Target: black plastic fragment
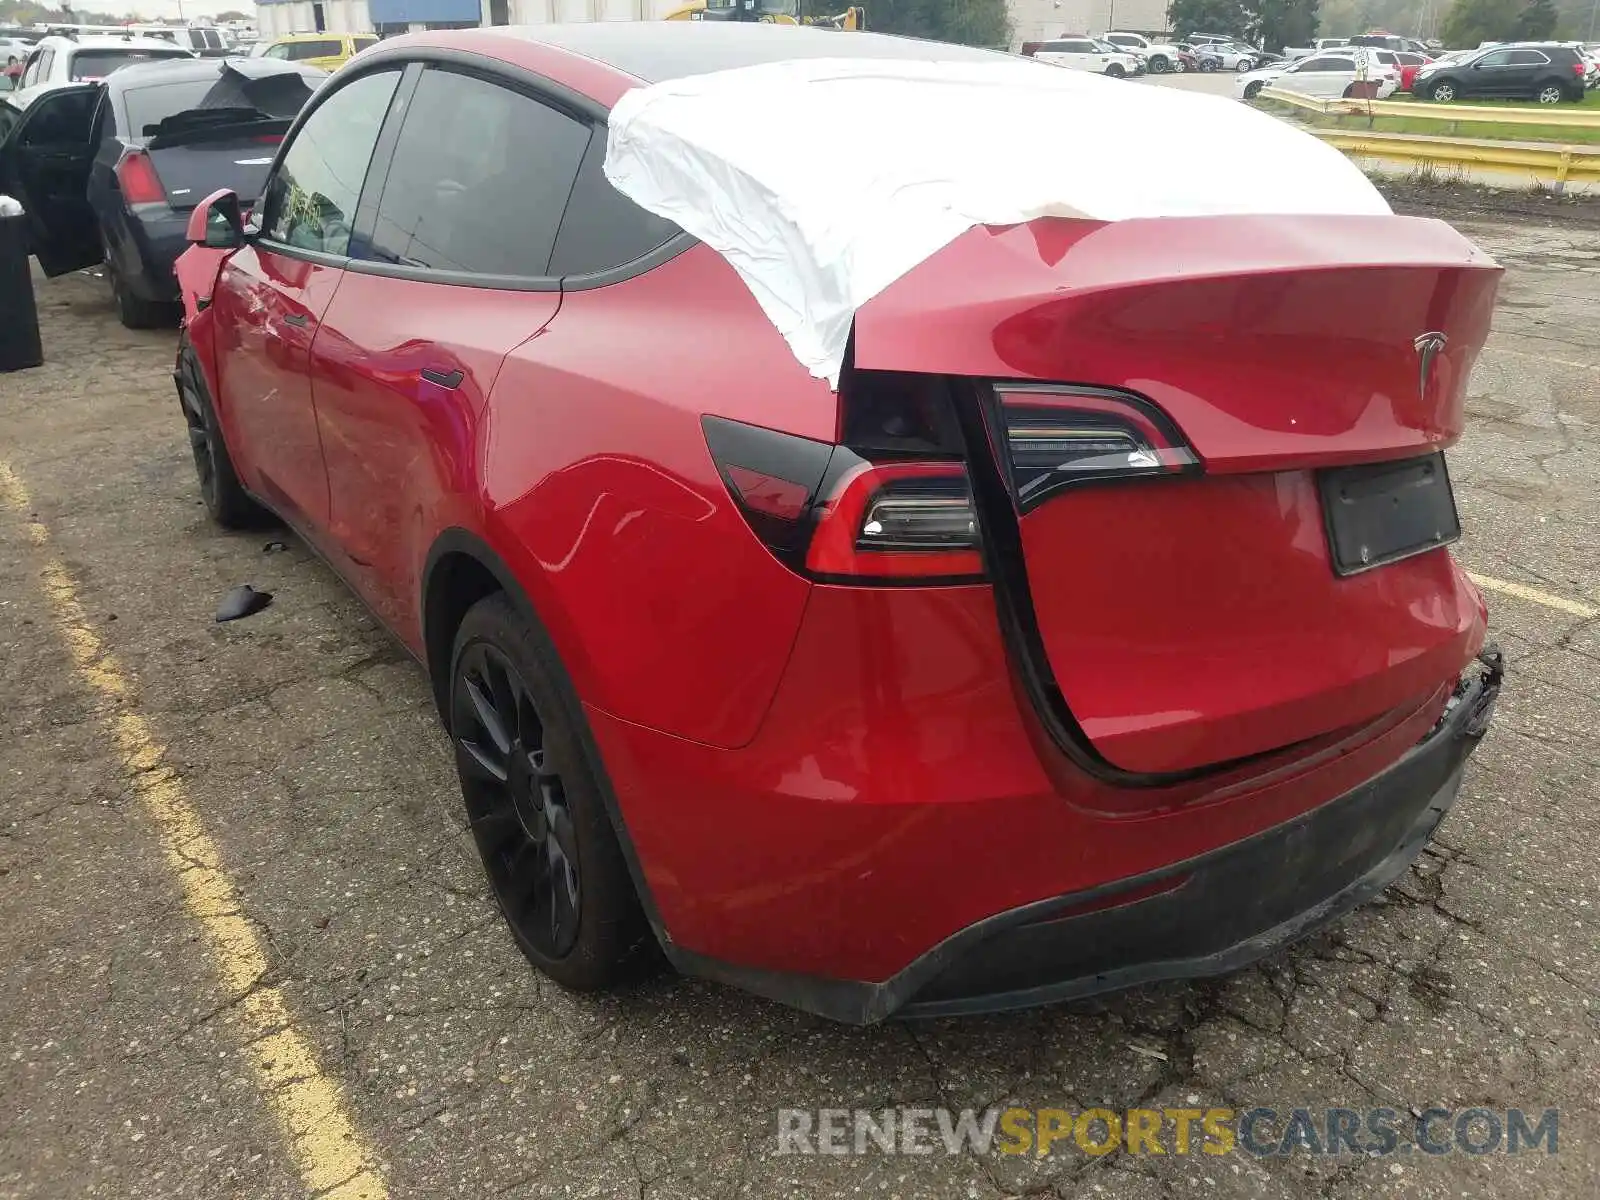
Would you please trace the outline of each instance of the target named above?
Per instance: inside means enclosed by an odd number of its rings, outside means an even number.
[[[217,610],[215,620],[219,623],[235,620],[252,615],[266,608],[271,604],[273,597],[272,593],[257,590],[246,584],[232,589],[224,598]]]

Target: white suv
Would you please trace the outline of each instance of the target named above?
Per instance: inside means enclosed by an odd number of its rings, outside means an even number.
[[[1036,60],[1069,69],[1100,73],[1116,78],[1137,75],[1142,69],[1141,59],[1135,54],[1113,52],[1104,48],[1094,39],[1087,37],[1069,37],[1043,42],[1033,55]]]
[[[1144,57],[1149,72],[1156,74],[1170,72],[1182,72],[1184,68],[1179,48],[1175,44],[1163,42],[1156,43],[1141,35],[1127,32],[1111,32],[1104,35],[1103,40]]]
[[[133,36],[87,35],[79,38],[49,36],[42,39],[29,55],[17,89],[19,93],[43,84],[98,81],[127,63],[157,58],[193,58],[192,52],[162,40]]]

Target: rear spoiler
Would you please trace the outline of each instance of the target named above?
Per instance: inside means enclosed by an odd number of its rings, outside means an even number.
[[[185,122],[174,124],[172,118],[162,122],[146,144],[146,150],[156,150],[176,146],[228,140],[242,136],[282,137],[292,125],[293,118],[277,118],[262,116],[254,119],[243,118],[215,123],[197,122],[193,123]]]

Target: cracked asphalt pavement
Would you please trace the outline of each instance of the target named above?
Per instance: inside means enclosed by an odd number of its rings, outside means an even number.
[[[1492,624],[1510,663],[1497,720],[1469,768],[1461,801],[1417,866],[1382,898],[1310,941],[1233,976],[1002,1017],[841,1028],[717,986],[660,975],[616,996],[574,997],[532,974],[494,912],[462,820],[452,764],[420,671],[319,562],[285,532],[224,536],[205,521],[169,376],[175,335],[122,330],[101,280],[79,275],[38,285],[48,364],[0,379],[0,456],[29,488],[31,512],[75,586],[85,624],[122,667],[125,694],[90,687],[64,644],[39,548],[13,513],[0,515],[0,1157],[0,1197],[299,1197],[308,1191],[240,1024],[248,999],[227,988],[110,730],[121,710],[136,710],[211,841],[268,966],[254,986],[275,988],[398,1197],[990,1197],[1023,1194],[1093,1197],[1589,1196],[1600,1184],[1595,1097],[1600,1091],[1600,619],[1600,510],[1600,232],[1482,219],[1461,226],[1508,267],[1493,338],[1474,376],[1468,433],[1450,463],[1466,532],[1458,554],[1472,571],[1573,601],[1567,609],[1491,592]],[[1559,1153],[1375,1157],[1083,1155],[777,1156],[779,1108],[994,1105],[1136,1107],[1561,1108]],[[244,622],[213,624],[217,600],[242,581],[275,592],[274,605]]]

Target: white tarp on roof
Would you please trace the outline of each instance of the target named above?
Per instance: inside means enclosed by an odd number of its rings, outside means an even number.
[[[804,366],[836,385],[855,309],[974,225],[1008,225],[1044,216],[1082,216],[1100,220],[1251,213],[1387,214],[1385,200],[1343,155],[1303,132],[1234,100],[1121,81],[998,55],[992,63],[849,58],[785,61],[672,80],[626,92],[611,113],[605,173],[614,185],[644,208],[669,219],[728,258]]]

